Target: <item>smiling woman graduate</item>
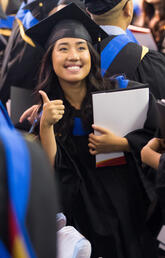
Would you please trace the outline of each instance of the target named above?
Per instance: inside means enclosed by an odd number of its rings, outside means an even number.
[[[39,81],[36,91],[42,96],[43,108],[40,124],[40,136],[41,142],[55,168],[55,175],[57,176],[61,193],[61,202],[68,221],[80,231],[92,243],[92,257],[117,258],[156,258],[155,243],[145,223],[148,198],[145,191],[134,159],[133,152],[140,158],[139,152],[142,146],[152,137],[156,129],[154,114],[154,104],[151,97],[145,129],[130,134],[125,137],[119,137],[106,129],[93,125],[91,92],[113,88],[110,79],[105,86],[99,70],[99,61],[92,45],[96,43],[99,39],[107,36],[83,11],[81,11],[75,4],[71,4],[37,24],[26,32],[32,39],[46,50],[41,66]],[[108,167],[96,168],[95,163],[95,154],[100,153],[102,148],[104,152],[125,151],[125,164]],[[93,128],[102,134],[98,136],[93,135]]]

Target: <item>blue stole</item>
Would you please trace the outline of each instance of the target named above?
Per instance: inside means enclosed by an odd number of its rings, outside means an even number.
[[[126,34],[122,34],[113,38],[106,46],[102,51],[101,54],[101,72],[102,76],[104,76],[107,70],[112,63],[115,58],[126,45],[131,42],[135,42],[133,40],[129,38]]]
[[[131,30],[127,29],[126,31],[127,35],[134,43],[139,44],[137,40]]]
[[[15,18],[15,16],[10,15],[5,18],[7,19],[4,19],[0,18],[0,28],[3,29],[8,29],[12,30],[13,25]]]
[[[31,166],[30,155],[26,143],[20,133],[14,128],[6,111],[1,102],[0,103],[0,139],[3,144],[5,150],[6,158],[8,184],[9,202],[9,233],[11,241],[10,249],[10,253],[5,247],[2,241],[0,241],[0,257],[6,258],[11,257],[26,257],[30,257],[35,258],[35,255],[29,239],[25,224],[25,221],[27,209],[29,195],[31,174]]]
[[[24,9],[23,9],[25,5],[26,4],[22,3],[16,15],[16,19],[17,17],[22,23],[25,29],[28,29],[33,26],[37,24],[38,22],[38,21],[32,14],[30,10]]]

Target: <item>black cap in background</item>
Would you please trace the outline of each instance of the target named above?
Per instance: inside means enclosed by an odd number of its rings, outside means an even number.
[[[41,20],[48,16],[49,12],[54,8],[57,6],[58,0],[36,0],[32,2],[31,3],[26,5],[24,8],[25,9],[30,10],[34,17],[38,19],[39,20]]]
[[[86,11],[86,8],[84,3],[82,2],[84,1],[78,0],[59,0],[58,3],[58,5],[67,5],[71,3],[75,3],[78,7],[85,11]]]
[[[93,14],[99,15],[104,13],[112,9],[113,8],[123,0],[84,0],[85,5],[88,10]]]
[[[73,2],[57,12],[43,20],[36,25],[27,30],[26,33],[33,41],[37,43],[44,48],[48,48],[52,44],[54,44],[56,40],[67,37],[77,38],[81,38],[95,44],[99,41],[109,36],[93,21],[91,19],[88,15],[77,6]]]

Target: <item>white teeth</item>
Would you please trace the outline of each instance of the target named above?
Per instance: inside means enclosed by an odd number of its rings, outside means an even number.
[[[80,66],[70,66],[66,68],[69,70],[72,71],[79,71],[80,70]]]

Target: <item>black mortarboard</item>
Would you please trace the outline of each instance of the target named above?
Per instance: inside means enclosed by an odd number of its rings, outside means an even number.
[[[116,5],[122,1],[123,0],[84,0],[85,5],[92,14],[96,14],[97,15],[102,14],[110,10],[116,6]]]
[[[16,14],[21,4],[21,0],[8,0],[8,4],[5,12],[6,12],[7,15],[14,14]]]
[[[23,8],[29,10],[30,10],[34,17],[38,18],[39,20],[44,19],[53,8],[57,6],[58,0],[36,0],[28,4]]]
[[[58,5],[67,5],[71,3],[75,3],[78,7],[85,11],[86,10],[85,5],[81,0],[59,0],[58,3]]]
[[[5,19],[7,18],[5,14],[2,9],[2,8],[0,4],[0,18]]]
[[[77,38],[81,38],[95,44],[102,39],[106,38],[108,35],[93,21],[91,19],[88,15],[77,6],[73,2],[57,12],[43,20],[36,25],[27,30],[26,33],[32,40],[37,43],[44,48],[46,48],[55,42],[56,40],[67,37]]]

